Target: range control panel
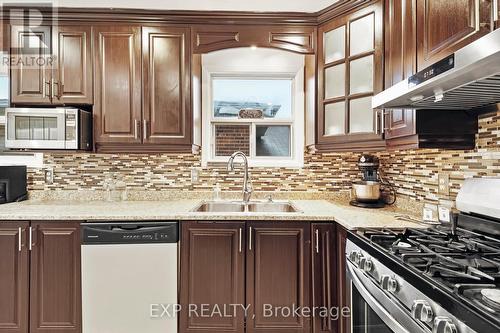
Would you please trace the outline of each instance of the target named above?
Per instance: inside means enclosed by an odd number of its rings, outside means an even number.
[[[432,65],[412,76],[408,80],[409,86],[410,88],[427,81],[433,78],[454,68],[455,66],[455,55],[453,54]]]
[[[179,229],[178,222],[161,222],[156,223],[125,223],[121,224],[103,223],[90,223],[82,224],[81,232],[82,244],[90,245],[93,244],[136,244],[159,243],[177,243],[179,240]]]

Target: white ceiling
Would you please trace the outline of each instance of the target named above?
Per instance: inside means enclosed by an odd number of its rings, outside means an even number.
[[[281,11],[304,12],[315,12],[323,9],[340,0],[85,0],[83,3],[82,0],[51,0],[55,5],[61,7],[109,8],[122,8],[145,9],[168,10],[203,10],[248,11],[268,11],[272,12]],[[43,0],[40,2],[52,2],[49,0]],[[30,0],[31,4],[38,1]],[[18,0],[17,3],[22,2]]]

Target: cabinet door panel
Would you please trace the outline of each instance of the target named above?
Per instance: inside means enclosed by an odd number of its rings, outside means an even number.
[[[30,301],[31,333],[48,332],[76,333],[81,331],[81,291],[80,246],[79,224],[67,222],[61,223],[49,222],[45,223],[32,223],[33,233],[33,249],[31,253],[31,274]]]
[[[422,70],[432,64],[453,53],[464,46],[481,37],[490,31],[491,9],[489,1],[466,0],[457,0],[453,1],[445,0],[423,0],[417,2],[417,34],[418,56],[418,71]],[[485,11],[490,15],[484,15],[483,6],[487,6]]]
[[[313,307],[319,309],[324,308],[331,309],[338,306],[337,293],[337,281],[338,271],[336,262],[336,231],[335,224],[331,223],[325,223],[321,224],[312,224],[313,249],[312,272]],[[313,324],[313,333],[331,333],[338,332],[339,322],[327,316],[322,316],[321,310],[317,310],[314,317]]]
[[[97,144],[114,143],[141,143],[141,136],[140,125],[142,117],[141,104],[141,42],[140,28],[127,26],[104,27],[100,26],[95,28],[94,50],[95,54],[95,105],[94,109],[95,121],[95,136]]]
[[[28,223],[14,223],[2,222],[0,225],[0,323],[0,333],[28,333],[29,276],[28,251],[26,247],[26,239]]]
[[[247,325],[247,332],[263,332],[267,333],[282,332],[310,332],[311,326],[311,319],[307,317],[298,317],[292,314],[278,312],[275,316],[274,310],[281,306],[293,310],[293,306],[304,307],[310,307],[310,225],[306,223],[294,223],[290,222],[285,225],[274,223],[251,223],[246,227],[250,243],[247,250],[247,304],[251,305]],[[265,308],[272,305],[272,309]]]
[[[200,311],[202,304],[206,304],[211,312],[217,305],[223,310],[225,305],[228,310],[232,304],[244,304],[245,277],[244,273],[245,249],[245,223],[232,223],[228,222],[220,223],[184,222],[182,226],[181,265],[181,276],[180,297],[183,310],[180,317],[180,332],[244,332],[244,313],[239,309],[235,316],[227,317],[217,315],[211,316],[202,316]],[[188,310],[190,306],[198,309],[190,314]]]
[[[11,26],[11,51],[12,55],[16,60],[11,72],[11,103],[26,103],[47,104],[51,103],[50,94],[50,83],[52,66],[50,65],[51,45],[51,28],[48,26],[35,27]]]
[[[177,144],[191,144],[191,125],[190,62],[190,39],[189,29],[181,28],[143,28],[143,35],[142,40],[143,44],[144,88],[144,120],[146,124],[144,131],[144,142],[148,143]]]
[[[93,104],[92,81],[91,37],[91,26],[58,26],[53,28],[54,32],[53,42],[54,52],[58,54],[56,68],[54,68],[55,78],[55,90],[56,102],[65,103]]]

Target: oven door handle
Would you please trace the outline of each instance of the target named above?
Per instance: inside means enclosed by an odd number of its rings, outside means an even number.
[[[402,312],[401,308],[386,296],[383,291],[377,287],[374,292],[378,291],[377,295],[372,295],[360,278],[356,272],[356,268],[347,260],[346,265],[348,278],[356,288],[361,296],[369,306],[394,333],[423,333],[428,332],[420,326],[407,315],[407,320],[403,321],[413,327],[406,327],[401,324],[403,318],[396,319],[391,313]],[[383,300],[384,299],[389,300],[394,308],[387,310],[379,301],[379,299]],[[367,279],[367,283],[373,283],[368,278]]]

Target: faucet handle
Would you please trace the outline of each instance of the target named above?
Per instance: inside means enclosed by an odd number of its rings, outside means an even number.
[[[273,198],[272,194],[270,194],[266,196],[268,202],[273,202]]]

